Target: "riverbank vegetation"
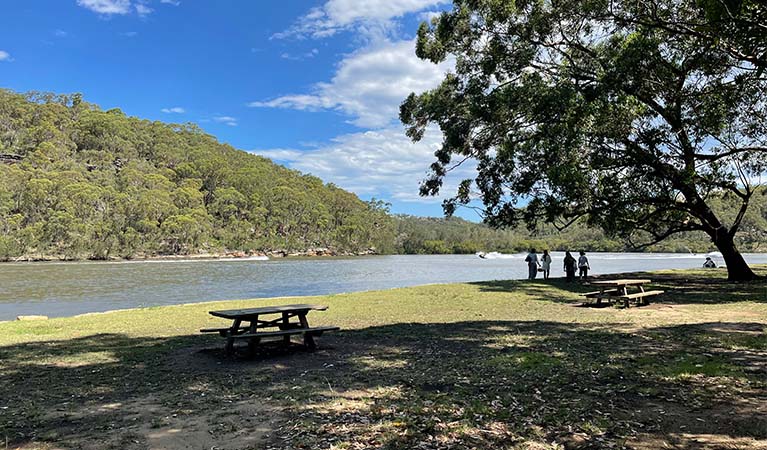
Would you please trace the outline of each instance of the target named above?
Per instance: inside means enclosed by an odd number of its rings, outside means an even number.
[[[767,300],[764,281],[735,284],[726,282],[726,271],[688,270],[629,275],[654,279],[653,287],[668,292],[650,306],[624,309],[575,307],[581,292],[592,288],[560,281],[502,281],[429,286],[298,299],[248,300],[140,309],[41,321],[0,323],[0,440],[10,448],[39,449],[67,448],[100,449],[187,448],[388,448],[524,449],[631,448],[763,449],[767,443],[767,367]],[[327,304],[330,310],[309,315],[311,325],[341,325],[343,332],[321,336],[319,352],[269,350],[249,358],[225,357],[221,337],[198,334],[198,328],[225,324],[207,314],[208,310],[296,302]],[[756,273],[767,275],[767,267],[756,267]]]

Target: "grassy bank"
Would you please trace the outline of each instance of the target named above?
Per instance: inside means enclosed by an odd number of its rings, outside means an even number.
[[[249,359],[225,357],[219,336],[200,335],[197,329],[226,323],[207,315],[208,310],[263,304],[296,303],[295,299],[237,301],[139,309],[36,322],[0,322],[0,449],[7,439],[8,448],[261,448],[424,448],[537,448],[767,448],[767,283],[730,285],[724,271],[665,271],[648,275],[667,293],[649,307],[623,309],[573,307],[586,287],[558,281],[510,281],[440,285],[300,299],[304,302],[327,304],[331,309],[309,315],[312,325],[339,324],[345,331],[320,337],[318,352],[274,350]]]

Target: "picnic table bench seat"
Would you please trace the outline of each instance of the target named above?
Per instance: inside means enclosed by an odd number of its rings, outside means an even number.
[[[205,333],[211,333],[216,332],[220,334],[220,336],[225,337],[229,335],[233,331],[231,327],[224,327],[222,328],[208,328],[200,329],[200,332]],[[299,324],[291,323],[287,325],[281,324],[279,326],[282,332],[283,331],[295,328],[300,328]],[[239,336],[240,334],[248,332],[250,330],[250,326],[240,326],[234,333],[235,336]],[[333,328],[341,328],[337,327],[330,327]],[[325,330],[328,331],[335,331],[333,330]],[[295,334],[300,334],[298,333],[292,333]]]
[[[334,326],[325,326],[323,327],[301,328],[294,328],[285,330],[238,334],[231,337],[235,339],[246,339],[270,337],[287,336],[303,334],[311,334],[315,336],[319,336],[325,332],[336,331],[340,330],[340,327]]]
[[[221,328],[206,328],[200,329],[200,332],[204,333],[208,333],[217,332],[223,337],[227,337],[225,336],[232,330],[231,327],[225,327]],[[245,332],[250,328],[248,327],[240,327],[235,331],[240,332]]]
[[[644,297],[648,296],[652,296],[662,294],[666,291],[658,290],[654,290],[652,291],[647,291],[635,293],[624,295],[618,296],[619,298],[628,299],[635,299]]]
[[[661,290],[655,290],[651,291],[646,291],[624,295],[617,297],[624,300],[624,306],[627,307],[629,306],[629,301],[634,299],[643,304],[648,304],[645,298],[657,295],[663,294],[665,292]]]
[[[614,289],[607,289],[603,291],[595,291],[578,294],[581,296],[584,296],[588,298],[594,298],[599,295],[602,294],[613,293],[617,293],[618,289],[616,288],[612,288]]]

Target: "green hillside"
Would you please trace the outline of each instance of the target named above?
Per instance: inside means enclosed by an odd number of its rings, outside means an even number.
[[[388,251],[393,239],[393,223],[383,203],[361,201],[357,196],[313,177],[276,165],[269,160],[222,144],[192,124],[168,124],[129,117],[118,109],[104,111],[82,100],[81,95],[19,94],[0,89],[0,261],[22,257],[93,258],[128,257],[215,252],[276,250],[299,251],[325,246],[339,252]]]

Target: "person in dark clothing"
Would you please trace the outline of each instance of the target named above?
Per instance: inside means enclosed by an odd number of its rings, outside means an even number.
[[[581,281],[586,281],[588,276],[588,272],[590,269],[590,265],[587,257],[585,251],[580,251],[580,257],[578,258],[578,262],[579,274]]]
[[[566,282],[573,282],[574,280],[577,264],[577,260],[573,257],[569,251],[567,251],[564,260],[564,270],[566,273]]]

